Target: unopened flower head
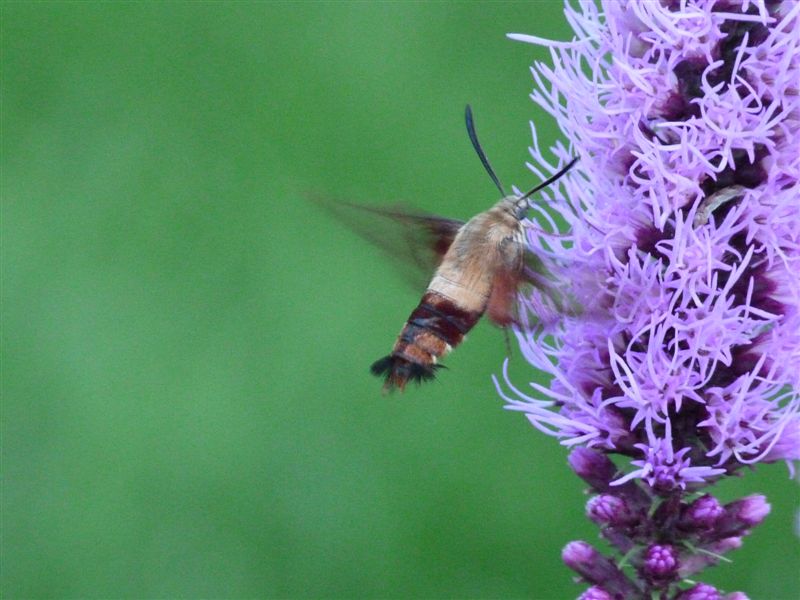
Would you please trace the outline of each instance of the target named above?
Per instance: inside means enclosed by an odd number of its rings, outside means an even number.
[[[637,520],[637,515],[632,510],[624,498],[616,495],[603,494],[594,497],[589,500],[587,504],[586,511],[589,518],[600,525],[620,526],[633,525]]]
[[[717,499],[710,495],[704,495],[694,501],[689,505],[685,509],[681,519],[681,524],[687,529],[691,529],[710,530],[724,514],[724,509]]]
[[[654,581],[672,579],[677,575],[679,563],[676,549],[669,545],[655,544],[646,549],[642,568],[646,578]]]
[[[676,600],[723,600],[722,594],[714,587],[706,584],[700,583],[680,593],[676,598]]]
[[[592,586],[585,591],[579,598],[579,600],[614,600],[614,597],[603,589],[597,586]]]

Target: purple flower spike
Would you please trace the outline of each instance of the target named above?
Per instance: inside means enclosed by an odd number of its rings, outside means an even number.
[[[515,331],[524,359],[552,379],[548,387],[532,369],[529,386],[511,382],[506,368],[497,386],[509,410],[520,412],[537,428],[571,449],[569,464],[597,496],[587,504],[587,513],[619,556],[608,558],[580,546],[565,548],[564,561],[591,583],[616,596],[607,583],[631,561],[634,596],[689,599],[720,598],[719,592],[701,583],[681,592],[679,579],[714,564],[767,516],[770,507],[763,495],[745,498],[722,507],[711,495],[695,496],[707,486],[759,463],[800,461],[800,147],[797,134],[800,110],[800,2],[793,0],[589,0],[566,3],[565,14],[575,33],[567,41],[550,41],[534,35],[512,34],[513,39],[549,48],[550,62],[533,64],[533,100],[557,121],[563,140],[547,151],[539,147],[534,126],[529,168],[542,180],[577,156],[578,162],[558,183],[542,191],[543,202],[532,202],[527,244],[552,275],[552,290],[537,289],[519,299],[521,326]],[[543,311],[547,296],[565,298],[560,317]]]
[[[551,388],[533,385],[548,401],[531,398],[512,385],[507,408],[525,413],[532,424],[568,444],[622,452],[637,462],[634,477],[664,487],[705,483],[749,463],[796,458],[800,433],[800,226],[796,208],[800,177],[795,119],[800,109],[796,72],[800,67],[800,9],[794,0],[733,2],[722,12],[716,0],[689,0],[665,4],[640,0],[611,0],[566,7],[567,19],[576,27],[573,41],[553,42],[517,34],[514,39],[550,46],[554,66],[536,62],[534,100],[555,117],[570,147],[559,145],[551,149],[555,160],[548,160],[534,139],[532,168],[539,177],[551,173],[576,154],[578,165],[544,194],[548,203],[531,209],[545,220],[550,209],[558,211],[568,226],[556,239],[532,227],[528,241],[533,252],[551,264],[554,275],[564,273],[563,287],[582,310],[570,312],[555,326],[530,327],[517,333],[525,359],[554,378]],[[535,324],[537,302],[523,300]]]
[[[644,555],[644,559],[642,569],[645,577],[649,580],[655,582],[669,580],[673,579],[677,575],[679,565],[677,552],[672,546],[668,545],[654,544],[647,548]]]

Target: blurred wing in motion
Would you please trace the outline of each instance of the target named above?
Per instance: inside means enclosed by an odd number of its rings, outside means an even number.
[[[521,260],[516,263],[498,269],[493,281],[491,294],[487,305],[486,314],[493,323],[501,327],[514,326],[522,330],[530,330],[540,325],[548,326],[554,324],[565,315],[575,315],[581,312],[576,302],[559,285],[559,279],[546,267],[544,259],[525,248],[522,253]]]
[[[566,316],[576,316],[583,313],[583,309],[571,292],[571,283],[568,270],[561,265],[555,264],[533,252],[526,250],[524,256],[522,296],[524,305],[517,305],[518,322],[524,323],[523,329],[531,329],[537,325],[552,326]]]
[[[522,273],[520,270],[500,269],[493,279],[492,287],[485,314],[496,325],[504,328],[513,324],[520,325],[520,321],[518,317],[519,305],[517,297],[520,292],[519,287]]]
[[[445,218],[410,210],[400,206],[377,207],[334,201],[321,201],[315,199],[315,203],[364,239],[375,245],[391,258],[397,261],[405,277],[419,290],[424,290],[427,286],[456,235],[463,225],[463,221]]]

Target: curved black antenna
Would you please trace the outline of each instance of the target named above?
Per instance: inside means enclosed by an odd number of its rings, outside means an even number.
[[[467,131],[471,142],[483,165],[492,180],[503,196],[507,195],[506,194],[498,178],[492,168],[478,140],[474,127],[474,123],[470,105],[468,103],[465,110],[465,119]]]
[[[526,199],[538,191],[548,186],[557,180],[570,170],[578,160],[578,157],[575,157],[565,166],[552,176],[536,186],[519,198],[522,199]]]

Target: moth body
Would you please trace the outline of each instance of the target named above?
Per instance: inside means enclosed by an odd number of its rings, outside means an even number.
[[[523,327],[528,319],[518,320],[517,293],[520,283],[533,286],[557,305],[561,304],[556,293],[548,291],[547,270],[542,260],[526,250],[523,220],[529,208],[528,198],[534,193],[556,181],[576,163],[577,157],[546,180],[521,196],[507,196],[479,143],[474,128],[471,110],[467,105],[465,113],[467,131],[473,147],[494,184],[504,197],[491,208],[478,214],[466,222],[410,211],[400,207],[368,207],[350,203],[322,204],[333,214],[352,226],[355,231],[395,257],[405,256],[410,264],[425,270],[425,275],[433,274],[419,303],[407,319],[390,353],[372,364],[371,373],[385,378],[384,390],[403,389],[409,381],[419,382],[433,378],[440,365],[438,361],[464,340],[466,335],[485,313],[492,322],[504,328],[514,323]],[[394,224],[401,233],[399,238],[366,223],[373,217]]]
[[[517,282],[523,269],[524,243],[524,231],[521,222],[528,205],[526,200],[511,196],[503,199],[490,209],[475,216],[457,231],[419,304],[412,312],[400,333],[390,354],[376,361],[371,367],[372,373],[386,377],[385,389],[403,389],[408,381],[422,381],[433,378],[440,359],[458,345],[488,309],[494,321],[502,325],[511,323],[510,310]]]

